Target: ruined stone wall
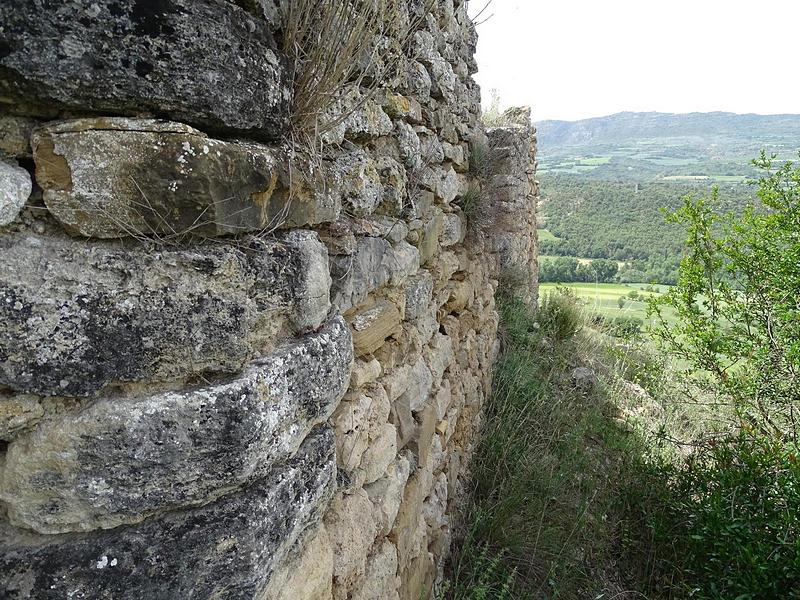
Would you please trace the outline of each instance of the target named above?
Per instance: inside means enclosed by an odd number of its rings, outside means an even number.
[[[491,206],[491,218],[485,229],[489,252],[498,256],[501,279],[511,287],[512,291],[534,306],[538,303],[538,244],[536,210],[539,197],[539,189],[536,177],[536,131],[532,123],[530,107],[508,109],[500,118],[501,124],[491,127],[487,130],[489,149],[486,188],[486,194]]]
[[[533,245],[532,130],[521,123],[510,136],[490,133],[492,148],[501,148],[496,201],[505,215],[522,210],[509,239],[500,220],[487,230],[470,228],[458,202],[471,185],[470,149],[488,141],[478,123],[479,91],[472,78],[476,37],[463,0],[440,0],[428,14],[419,0],[401,0],[400,19],[417,25],[407,40],[387,40],[402,50],[398,75],[325,137],[324,152],[308,158],[287,141],[293,95],[289,61],[278,48],[273,3],[212,0],[10,0],[0,5],[0,599],[417,599],[427,597],[442,572],[468,484],[468,467],[497,349],[494,298],[500,263],[532,268]]]

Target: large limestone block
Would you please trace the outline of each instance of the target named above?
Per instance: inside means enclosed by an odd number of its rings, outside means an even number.
[[[328,312],[330,279],[326,250],[314,233],[294,232],[281,241],[253,238],[239,247],[212,245],[186,250],[149,251],[142,246],[90,245],[68,240],[11,235],[0,238],[0,383],[17,391],[49,395],[85,396],[94,394],[110,383],[180,378],[208,371],[238,372],[256,354],[270,349],[279,335],[319,327]]]
[[[353,353],[349,329],[340,317],[320,331],[261,359],[239,378],[229,383],[142,398],[102,398],[78,413],[43,423],[32,433],[11,443],[0,473],[0,500],[4,501],[12,524],[45,533],[60,533],[112,527],[140,521],[159,510],[204,503],[241,486],[294,454],[311,429],[329,418],[348,386]]]
[[[187,511],[174,511],[147,520],[140,524],[87,534],[44,536],[31,534],[2,525],[0,532],[0,588],[8,600],[51,600],[74,599],[157,600],[226,598],[254,598],[265,588],[275,567],[282,563],[302,532],[320,522],[335,489],[336,473],[332,433],[322,428],[308,438],[296,456],[242,492],[229,494],[210,504]]]
[[[0,226],[7,225],[14,221],[26,203],[31,193],[32,187],[31,177],[26,170],[20,167],[0,161]]]
[[[278,139],[286,127],[291,99],[291,78],[286,59],[278,52],[268,24],[230,3],[211,0],[160,0],[157,4],[140,0],[65,0],[54,4],[40,0],[7,0],[0,4],[0,48],[0,96],[25,107],[74,109],[116,114],[151,112],[207,128],[266,139]]]
[[[277,152],[265,146],[217,141],[186,125],[145,119],[99,118],[58,122],[37,131],[33,137],[33,150],[37,168],[36,176],[49,210],[71,233],[91,237],[106,238],[153,235],[168,239],[188,234],[212,236],[257,231],[268,226],[268,205],[278,181],[279,157]]]
[[[48,208],[70,233],[97,238],[152,237],[174,242],[188,236],[221,236],[276,229],[284,225],[296,227],[319,224],[337,218],[341,206],[335,185],[325,187],[323,170],[296,160],[290,161],[284,149],[256,144],[215,140],[184,124],[146,119],[96,118],[57,122],[37,130],[33,137],[34,156],[37,167],[36,176]]]

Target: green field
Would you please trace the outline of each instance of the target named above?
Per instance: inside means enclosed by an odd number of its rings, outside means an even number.
[[[546,229],[537,229],[539,241],[544,241],[544,240],[557,242],[560,238],[557,237],[548,230]]]
[[[611,156],[607,156],[603,157],[593,157],[583,158],[579,159],[579,164],[583,166],[596,166],[608,164],[611,160]]]
[[[633,291],[637,291],[640,295],[653,296],[664,292],[669,287],[664,285],[649,286],[645,284],[577,283],[562,284],[542,283],[539,288],[540,297],[560,287],[572,289],[584,302],[587,308],[609,319],[617,317],[626,317],[639,318],[646,324],[652,324],[652,319],[647,318],[647,305],[646,301],[632,299],[627,295]],[[672,323],[674,316],[672,311],[667,311],[665,315],[668,321]],[[659,290],[655,292],[644,291],[648,286]],[[623,305],[620,309],[619,298],[623,298]]]

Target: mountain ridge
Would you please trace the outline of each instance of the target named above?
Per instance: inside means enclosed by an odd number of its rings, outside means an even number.
[[[727,142],[733,137],[749,142],[756,140],[793,138],[800,135],[800,114],[785,113],[781,114],[735,113],[723,111],[680,113],[622,111],[611,115],[570,121],[564,120],[544,120],[537,123],[539,144],[543,149],[619,143],[636,139],[670,137],[700,137],[712,140],[723,139]]]

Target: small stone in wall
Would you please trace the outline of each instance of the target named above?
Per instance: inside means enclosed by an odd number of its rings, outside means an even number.
[[[402,453],[393,463],[388,466],[384,476],[364,487],[373,505],[373,515],[377,528],[378,536],[385,536],[390,532],[394,525],[403,497],[403,491],[410,474],[411,466],[409,461]]]
[[[377,534],[376,527],[371,515],[372,505],[365,491],[361,489],[352,494],[339,495],[334,501],[329,511],[325,516],[325,525],[329,533],[334,553],[334,598],[344,600],[353,586],[365,572],[368,554]]]
[[[368,559],[364,575],[355,586],[351,596],[351,600],[398,600],[399,579],[397,575],[398,562],[397,551],[393,544],[385,539],[380,546]]]
[[[32,189],[31,177],[25,169],[0,160],[0,226],[8,225],[15,220],[30,196]]]
[[[6,396],[0,392],[0,440],[11,441],[21,433],[34,427],[44,415],[44,410],[38,398],[30,395],[16,395]]]
[[[11,158],[31,158],[31,153],[30,138],[33,130],[39,122],[31,118],[6,115],[0,115],[0,156],[4,155]]]
[[[379,348],[389,336],[396,332],[401,320],[401,316],[395,305],[388,301],[382,301],[371,307],[360,310],[349,319],[353,332],[353,343],[357,356],[363,356],[372,353]]]

